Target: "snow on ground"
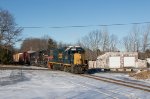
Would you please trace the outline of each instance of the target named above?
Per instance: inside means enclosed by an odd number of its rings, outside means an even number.
[[[16,70],[10,71],[12,70],[1,70],[0,73],[0,99],[135,99],[139,98],[144,99],[149,99],[150,95],[149,92],[146,92],[122,86],[104,82],[96,80],[90,78],[82,77],[78,75],[74,75],[69,73],[58,71],[41,71],[35,70],[37,71],[26,70],[22,71]],[[11,83],[3,84],[2,85],[3,81],[8,82],[13,82]]]

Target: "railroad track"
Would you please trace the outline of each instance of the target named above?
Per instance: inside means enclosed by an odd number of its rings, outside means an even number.
[[[0,67],[0,70],[50,70],[46,68],[36,68],[24,67],[17,67],[13,66],[15,67],[12,66],[10,67]]]
[[[132,88],[141,90],[145,91],[150,92],[150,86],[136,83],[127,81],[119,80],[105,77],[92,75],[83,74],[79,75],[82,76],[94,79],[106,82],[110,83],[114,83],[115,84],[124,86]]]

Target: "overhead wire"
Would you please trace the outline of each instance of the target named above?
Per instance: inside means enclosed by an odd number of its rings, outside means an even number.
[[[69,26],[60,26],[48,27],[49,28],[69,28],[78,27],[76,28],[81,27],[88,27],[101,26],[118,26],[125,25],[129,25],[134,24],[132,25],[136,24],[134,25],[141,24],[149,24],[150,22],[135,22],[135,23],[121,24],[120,23],[114,24],[106,24],[92,25],[83,25]]]
[[[18,26],[21,28],[36,28],[34,29],[43,28],[52,28],[56,29],[63,28],[81,28],[88,27],[92,27],[103,26],[101,27],[106,26],[119,26],[128,25],[132,25],[145,24],[150,24],[150,22],[148,21],[146,22],[141,22],[127,23],[121,23],[109,24],[105,24],[91,25],[76,25],[62,26],[49,26],[45,27],[41,26]],[[1,27],[0,26],[0,28],[1,28]]]
[[[92,25],[77,25],[63,26],[59,26],[47,27],[50,28],[57,28],[55,29],[60,28],[80,28],[89,27],[102,26],[115,26],[128,25],[132,25],[136,24],[134,25],[141,24],[150,24],[150,22],[146,21],[148,22],[138,22],[123,24],[125,23],[119,23],[115,24],[117,23],[113,24],[106,24]],[[30,27],[31,28],[43,28],[41,27]],[[28,27],[24,27],[24,28],[28,28]]]

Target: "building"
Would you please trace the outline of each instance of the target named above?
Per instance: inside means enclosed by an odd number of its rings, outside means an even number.
[[[107,69],[126,68],[143,68],[147,67],[146,63],[147,64],[145,60],[139,60],[138,57],[138,53],[136,52],[108,52],[102,55],[98,56],[96,61],[90,61],[89,64],[89,68],[102,68]]]

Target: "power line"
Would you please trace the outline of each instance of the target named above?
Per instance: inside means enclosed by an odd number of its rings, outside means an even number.
[[[19,27],[22,28],[45,28],[43,27]]]
[[[150,22],[135,22],[135,23],[121,24],[120,23],[114,24],[106,24],[92,25],[79,25],[65,26],[60,26],[48,27],[49,28],[80,28],[89,27],[102,26],[115,26],[128,25],[132,25],[145,24],[149,24]]]
[[[150,24],[150,22],[135,22],[133,23],[126,23],[128,24],[122,23],[109,24],[105,24],[93,25],[77,25],[63,26],[57,26],[47,27],[49,26],[45,27],[37,26],[33,26],[29,27],[31,26],[23,27],[19,27],[22,28],[33,28],[37,29],[42,28],[56,28],[54,29],[61,28],[79,28],[90,27],[94,27],[103,26],[101,27],[106,26],[118,26],[131,25],[145,24]],[[2,28],[1,26],[0,28]]]

